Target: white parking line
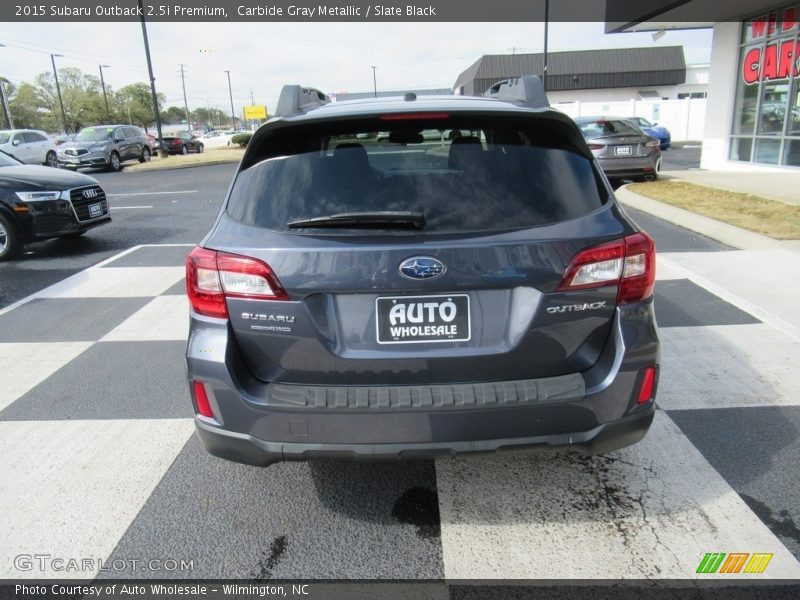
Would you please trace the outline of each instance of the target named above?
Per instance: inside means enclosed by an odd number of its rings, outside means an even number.
[[[168,191],[150,192],[128,193],[117,193],[107,194],[107,197],[135,196],[158,195],[183,194],[199,193],[198,190],[187,190],[183,191]]]
[[[129,206],[111,207],[111,211],[123,210],[138,209],[151,209],[154,207],[151,205],[144,205],[142,206]]]

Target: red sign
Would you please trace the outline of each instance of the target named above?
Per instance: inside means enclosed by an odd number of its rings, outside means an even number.
[[[749,23],[749,29],[747,32],[748,42],[765,36],[766,35],[771,37],[790,32],[798,25],[797,18],[797,8],[793,6],[781,10],[772,12],[752,19]]]
[[[786,79],[791,75],[796,76],[800,75],[800,41],[789,39],[768,44],[764,47],[757,47],[749,49],[745,54],[742,66],[741,76],[746,84],[754,84],[760,81],[766,81]]]

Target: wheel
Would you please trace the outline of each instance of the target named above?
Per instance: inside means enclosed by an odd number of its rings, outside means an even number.
[[[185,145],[184,144],[181,148],[181,154],[183,155],[187,155],[188,153],[188,147]]]
[[[202,153],[204,150],[204,145],[201,143],[198,148],[198,153]]]
[[[119,154],[115,151],[113,151],[110,156],[110,165],[112,170],[117,171],[121,170],[121,162]]]
[[[56,153],[52,151],[49,151],[46,156],[45,164],[50,167],[54,168],[58,168],[58,163]]]
[[[20,233],[14,223],[5,215],[0,212],[0,261],[12,259],[18,255],[22,248],[22,241]]]
[[[139,162],[142,163],[149,162],[151,158],[151,152],[149,148],[150,147],[145,146],[142,150],[141,157],[140,155]]]

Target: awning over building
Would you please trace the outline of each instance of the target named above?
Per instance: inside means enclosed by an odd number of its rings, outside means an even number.
[[[548,53],[548,72],[547,83],[548,91],[671,85],[685,83],[686,67],[682,46],[668,46],[666,47],[593,50]],[[502,79],[524,75],[543,75],[544,54],[505,54],[501,55],[485,55],[459,75],[454,85],[453,92],[468,95],[480,95],[493,84]]]

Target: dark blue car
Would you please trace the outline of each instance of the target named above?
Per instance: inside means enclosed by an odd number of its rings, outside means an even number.
[[[655,251],[653,241],[627,217],[580,130],[568,116],[549,107],[538,78],[523,77],[493,86],[488,97],[447,96],[382,98],[331,103],[318,89],[285,86],[273,117],[253,135],[214,226],[187,258],[187,289],[192,310],[187,352],[188,376],[198,434],[208,450],[218,456],[255,465],[320,456],[383,459],[412,458],[512,449],[561,448],[592,454],[611,451],[640,441],[654,417],[660,345],[653,310]],[[440,132],[461,131],[453,140]]]
[[[635,117],[630,119],[641,128],[644,132],[660,141],[660,149],[665,150],[669,148],[671,144],[671,136],[670,132],[666,127],[660,126],[656,123],[652,123],[646,119],[641,117]]]

